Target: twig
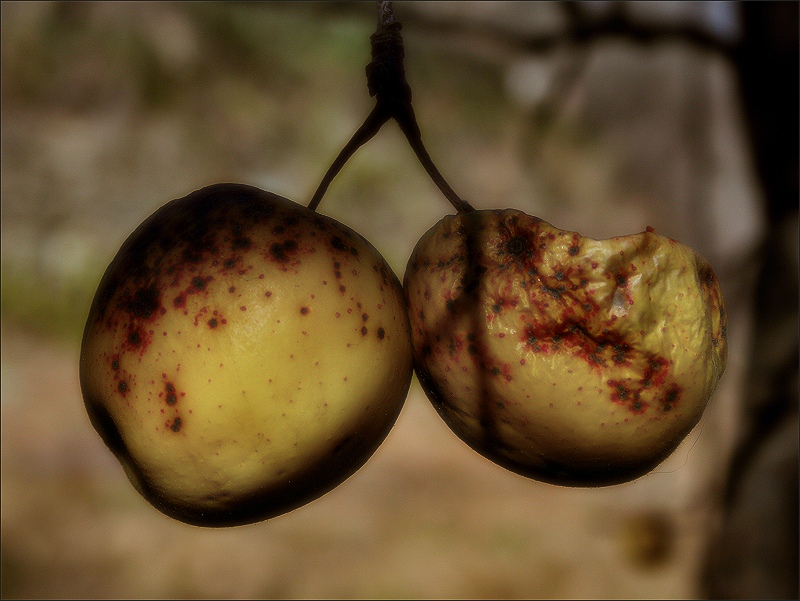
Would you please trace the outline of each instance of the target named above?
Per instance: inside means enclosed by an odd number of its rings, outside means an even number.
[[[389,119],[395,119],[423,167],[458,213],[474,210],[471,206],[457,195],[445,180],[432,161],[423,144],[419,127],[414,114],[411,99],[411,89],[406,79],[403,65],[404,49],[401,33],[402,25],[396,18],[391,0],[378,0],[377,5],[378,15],[376,32],[370,37],[372,48],[372,61],[366,66],[366,72],[369,94],[376,98],[376,105],[365,121],[342,150],[329,168],[308,205],[311,210],[316,210],[327,188],[344,165],[359,147],[372,138]]]

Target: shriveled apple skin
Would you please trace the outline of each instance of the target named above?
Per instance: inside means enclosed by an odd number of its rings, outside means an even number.
[[[471,447],[506,468],[534,479],[561,485],[598,486],[621,483],[646,474],[666,458],[697,423],[726,365],[726,320],[720,288],[709,263],[689,247],[652,231],[606,240],[596,240],[554,228],[551,224],[514,209],[474,211],[445,217],[423,236],[410,257],[404,279],[414,350],[415,369],[426,394],[450,428]]]
[[[407,393],[412,373],[410,332],[400,282],[375,248],[345,225],[276,195],[240,184],[218,184],[175,200],[155,212],[128,238],[102,278],[88,318],[81,350],[80,377],[85,404],[94,426],[120,460],[134,486],[161,511],[177,519],[196,525],[224,526],[248,523],[281,514],[324,494],[358,469],[381,443],[396,420]]]

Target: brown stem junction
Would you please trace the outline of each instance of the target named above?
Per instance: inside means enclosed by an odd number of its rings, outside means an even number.
[[[369,93],[376,98],[376,105],[363,123],[341,151],[329,168],[308,205],[311,210],[316,210],[325,192],[332,181],[356,150],[372,138],[389,119],[395,119],[423,167],[458,213],[464,213],[474,209],[454,192],[438,170],[425,149],[411,103],[411,89],[406,79],[403,66],[404,48],[400,31],[402,26],[395,16],[391,0],[378,0],[378,23],[376,32],[371,36],[372,60],[366,67],[366,71]]]

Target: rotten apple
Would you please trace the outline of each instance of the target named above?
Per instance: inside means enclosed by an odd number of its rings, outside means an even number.
[[[538,480],[563,485],[599,486],[626,482],[647,473],[667,457],[697,423],[726,365],[726,321],[720,287],[709,263],[689,247],[652,231],[600,241],[558,228],[517,210],[471,210],[443,218],[420,239],[408,263],[403,283],[411,322],[416,373],[429,399],[452,430],[475,450],[510,470]]]
[[[244,185],[219,183],[170,202],[150,216],[126,240],[102,278],[90,310],[81,349],[80,378],[86,408],[95,428],[122,464],[132,483],[146,499],[166,514],[192,524],[212,526],[240,525],[281,514],[322,495],[351,475],[371,456],[393,426],[407,393],[412,373],[410,332],[400,282],[377,250],[365,239],[341,223],[274,194]]]

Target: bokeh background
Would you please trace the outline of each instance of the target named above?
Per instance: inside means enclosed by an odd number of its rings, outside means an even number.
[[[445,427],[414,380],[406,405],[389,437],[362,469],[331,493],[289,514],[258,524],[222,530],[193,528],[161,515],[138,495],[92,428],[83,408],[78,379],[79,343],[88,308],[103,270],[134,227],[162,203],[220,180],[250,183],[305,204],[328,166],[372,107],[364,75],[375,25],[374,2],[251,3],[2,2],[2,132],[2,439],[2,598],[453,598],[574,598],[797,597],[797,122],[780,110],[797,108],[797,10],[764,3],[673,2],[395,2],[406,45],[406,70],[425,144],[450,185],[477,208],[514,207],[594,238],[639,232],[648,225],[699,250],[715,267],[728,306],[729,366],[700,424],[672,456],[649,475],[629,484],[599,489],[570,489],[541,484],[510,473],[473,453]],[[362,233],[381,251],[400,278],[417,239],[450,209],[392,122],[350,160],[328,191],[319,209]],[[754,22],[769,32],[763,58],[744,54]],[[785,133],[776,158],[765,161],[757,143],[776,131]],[[762,78],[755,96],[745,94],[753,73]],[[747,118],[760,101],[761,125]],[[784,167],[772,179],[764,164]],[[770,48],[782,61],[767,63]]]

